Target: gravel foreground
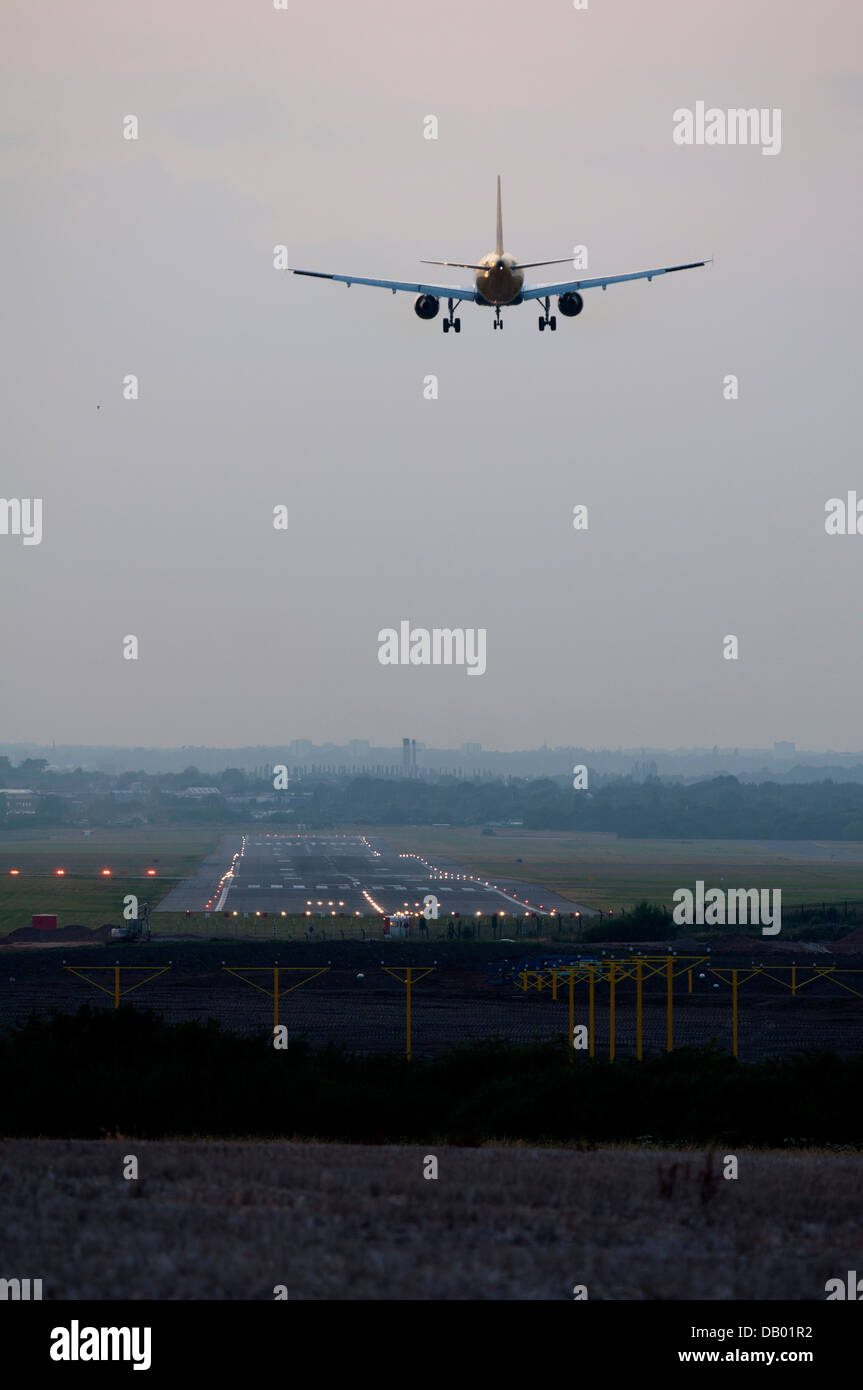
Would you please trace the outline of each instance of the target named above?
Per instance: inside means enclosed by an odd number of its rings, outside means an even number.
[[[0,1277],[42,1278],[44,1299],[272,1300],[276,1284],[287,1286],[289,1299],[432,1300],[571,1300],[578,1284],[595,1300],[824,1300],[826,1280],[863,1267],[863,1157],[843,1154],[738,1152],[739,1178],[723,1179],[723,1154],[649,1149],[544,1150],[521,1147],[434,1148],[303,1143],[145,1142],[118,1139],[106,1141],[7,1140],[0,1144]],[[122,1178],[127,1154],[138,1158],[138,1180]],[[438,1179],[422,1176],[430,1154],[438,1158]]]

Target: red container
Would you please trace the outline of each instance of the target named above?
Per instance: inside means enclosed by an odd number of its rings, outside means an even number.
[[[42,914],[32,916],[32,927],[37,929],[46,930],[56,930],[58,926],[58,919],[56,914]]]

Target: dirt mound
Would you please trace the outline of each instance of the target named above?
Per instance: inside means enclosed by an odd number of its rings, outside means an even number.
[[[775,952],[786,953],[791,953],[798,957],[802,955],[831,955],[833,948],[833,944],[807,941],[798,939],[787,941],[780,938],[770,940],[768,949]]]
[[[832,943],[831,949],[834,953],[845,954],[858,954],[863,955],[863,926],[857,928],[841,939]]]
[[[712,943],[712,952],[717,953],[732,952],[738,954],[750,953],[756,950],[760,952],[770,948],[771,942],[764,940],[759,940],[736,933]]]
[[[48,930],[31,927],[21,927],[9,933],[3,939],[5,943],[35,942],[46,944],[60,940],[89,942],[108,940],[113,924],[106,924],[101,927],[91,929],[84,926],[75,924]]]

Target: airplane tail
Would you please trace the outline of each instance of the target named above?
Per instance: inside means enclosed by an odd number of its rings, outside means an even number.
[[[499,257],[504,254],[501,202],[501,182],[500,175],[497,175],[497,218],[495,256]],[[478,264],[431,260],[421,260],[422,264],[446,266],[469,269],[477,271],[486,270],[486,266]],[[572,257],[558,259],[539,262],[519,264],[519,268],[523,269],[567,263],[572,261]]]

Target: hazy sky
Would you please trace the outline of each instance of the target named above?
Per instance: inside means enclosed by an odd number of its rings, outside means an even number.
[[[411,0],[290,0],[286,14],[266,0],[85,0],[51,8],[7,0],[0,20],[3,333],[1,496],[43,499],[42,543],[0,534],[0,739],[93,743],[233,745],[363,737],[391,746],[407,733],[434,745],[763,745],[784,737],[807,747],[859,747],[863,643],[859,618],[863,536],[826,536],[825,502],[863,487],[860,441],[862,10],[839,0],[591,0],[586,13],[564,0],[416,3]],[[458,338],[415,316],[411,296],[300,278],[273,269],[273,246],[287,244],[291,266],[415,279],[421,257],[472,261],[494,247],[495,176],[502,174],[505,246],[522,261],[566,256],[585,243],[591,274],[618,273],[715,256],[711,268],[586,294],[583,314],[540,336],[533,304],[505,311],[505,332],[492,332],[492,311],[464,304]],[[486,628],[488,669],[380,666],[377,632],[405,618],[415,626]],[[674,145],[673,111],[706,106],[781,108],[781,148]],[[457,285],[470,273],[425,268],[424,275]],[[589,506],[589,530],[572,530],[574,504]],[[123,400],[125,374],[138,374],[140,399]],[[739,660],[722,659],[724,635],[739,637]],[[275,505],[289,506],[288,531],[272,528]],[[739,376],[739,400],[722,398],[727,373]],[[439,377],[439,400],[423,399],[426,375]],[[141,123],[137,142],[122,138],[127,114]],[[135,634],[140,657],[124,660],[123,637]],[[439,139],[423,138],[428,114],[438,117]]]

